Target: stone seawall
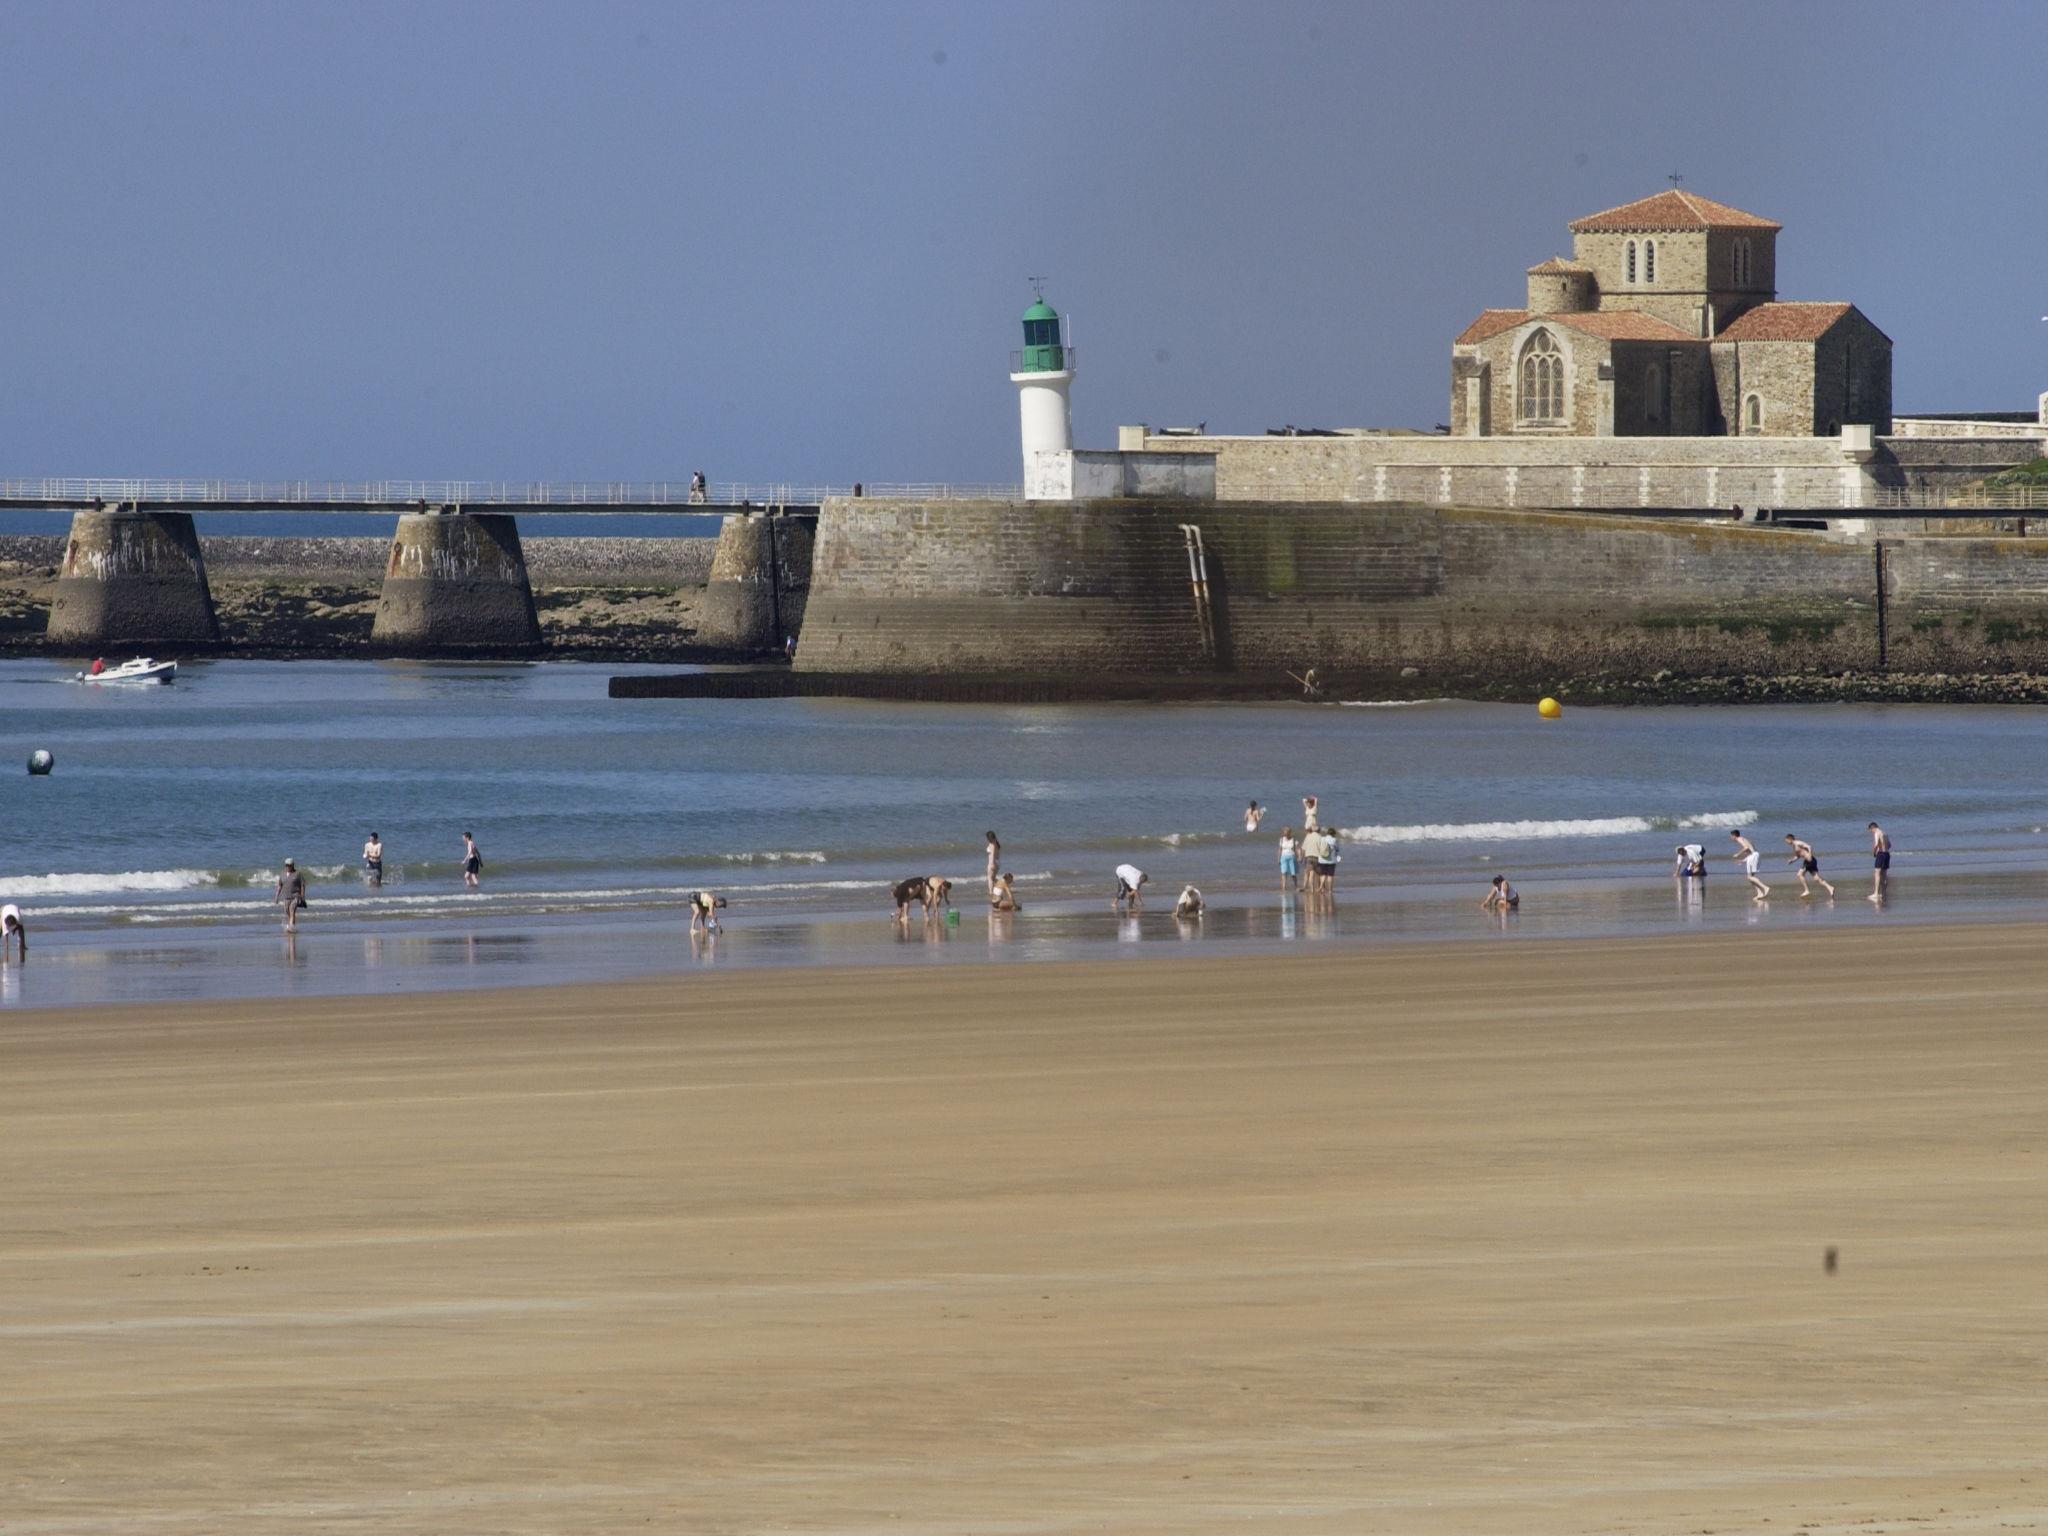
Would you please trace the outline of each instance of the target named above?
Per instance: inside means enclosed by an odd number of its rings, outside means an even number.
[[[905,502],[828,502],[820,523],[798,670],[826,673],[1030,674],[1203,671],[1382,679],[1412,675],[1423,689],[1494,688],[1578,679],[1866,672],[1889,666],[1992,672],[2048,670],[2048,549],[2025,540],[1950,538],[1851,541],[1800,530],[1414,505]],[[1186,525],[1199,529],[1209,588],[1207,614],[1192,585]]]

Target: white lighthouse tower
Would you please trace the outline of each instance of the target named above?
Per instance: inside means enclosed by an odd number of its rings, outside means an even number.
[[[1057,457],[1072,450],[1072,435],[1069,390],[1075,372],[1073,353],[1062,342],[1060,316],[1039,295],[1023,315],[1024,347],[1012,356],[1011,382],[1018,388],[1025,496],[1065,498],[1070,494],[1071,465]]]

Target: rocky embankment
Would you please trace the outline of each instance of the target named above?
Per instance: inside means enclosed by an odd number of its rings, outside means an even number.
[[[714,538],[557,538],[528,539],[523,548],[548,654],[567,659],[689,661],[718,655],[694,644],[695,614],[710,569]],[[222,652],[261,657],[347,657],[367,654],[389,540],[377,538],[220,538],[201,540],[222,634]],[[61,536],[0,536],[0,654],[39,654],[64,541]]]

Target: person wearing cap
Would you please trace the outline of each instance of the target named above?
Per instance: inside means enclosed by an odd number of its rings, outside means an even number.
[[[304,879],[292,858],[286,858],[276,885],[274,901],[283,903],[285,910],[283,927],[286,934],[295,932],[297,911],[306,905],[304,893]]]

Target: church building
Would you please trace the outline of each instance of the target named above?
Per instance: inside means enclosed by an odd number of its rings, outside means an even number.
[[[1526,308],[1485,310],[1453,341],[1450,419],[1454,436],[1711,436],[1831,437],[1846,424],[1869,424],[1879,436],[1891,432],[1891,340],[1848,302],[1779,302],[1775,285],[1776,222],[1676,189],[1571,221],[1572,257],[1553,257],[1528,269]]]

